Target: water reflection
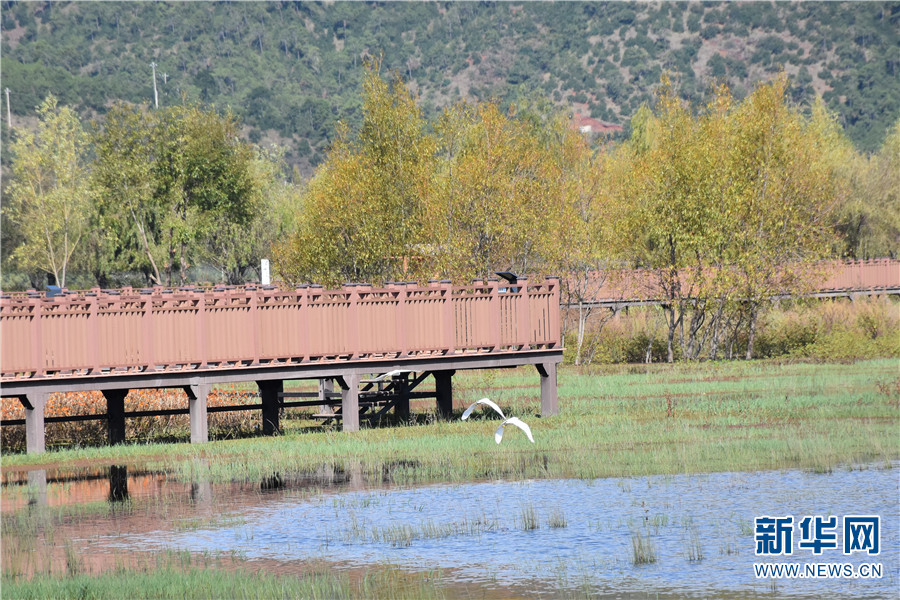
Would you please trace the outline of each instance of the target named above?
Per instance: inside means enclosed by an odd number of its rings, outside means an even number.
[[[821,474],[793,471],[623,478],[619,479],[474,483],[407,488],[366,486],[361,466],[322,467],[308,474],[274,473],[258,482],[213,486],[204,477],[210,465],[199,463],[189,484],[123,467],[112,467],[93,485],[104,485],[111,503],[130,499],[133,507],[110,528],[99,518],[58,530],[59,538],[91,540],[90,552],[115,554],[171,549],[216,553],[238,553],[269,571],[288,570],[314,559],[359,568],[388,563],[410,570],[442,569],[456,581],[475,584],[484,589],[530,591],[524,595],[566,595],[575,590],[587,593],[737,595],[773,594],[771,581],[753,577],[753,563],[763,560],[754,555],[753,518],[763,515],[827,515],[874,514],[883,516],[880,556],[843,556],[839,550],[819,556],[798,550],[796,533],[793,556],[778,557],[778,562],[879,562],[885,572],[881,580],[780,580],[775,587],[777,597],[894,597],[900,574],[900,482],[897,468],[872,467]],[[27,487],[29,502],[55,497],[60,475],[35,471],[5,478],[3,504],[5,513],[12,487]],[[637,565],[634,544],[636,534],[650,543],[657,561]]]
[[[47,484],[46,471],[42,469],[28,471],[27,477],[28,497],[28,505],[47,506]]]
[[[109,491],[108,498],[111,503],[119,502],[123,502],[129,499],[128,486],[128,475],[127,466],[123,465],[111,465],[109,468]]]
[[[190,490],[190,499],[192,504],[196,506],[210,507],[213,499],[212,487],[208,477],[209,469],[209,463],[208,459],[194,459],[193,467],[194,478],[191,483]]]
[[[762,560],[754,555],[753,518],[762,515],[818,515],[883,514],[882,553],[878,558],[886,573],[881,580],[781,580],[777,586],[779,596],[881,596],[896,590],[898,571],[898,483],[897,470],[871,469],[818,474],[797,471],[570,481],[499,482],[402,489],[368,490],[306,497],[283,494],[279,500],[241,512],[241,525],[208,526],[187,532],[159,532],[109,542],[123,548],[154,544],[199,552],[240,551],[249,559],[288,561],[308,560],[315,557],[358,565],[397,564],[407,569],[453,569],[457,577],[477,583],[509,586],[530,582],[538,589],[572,588],[615,589],[631,593],[676,588],[688,593],[771,593],[771,582],[754,578],[753,563]],[[868,556],[816,556],[796,550],[793,556],[778,557],[778,562],[865,562]],[[638,534],[651,545],[656,561],[639,565],[633,545]]]

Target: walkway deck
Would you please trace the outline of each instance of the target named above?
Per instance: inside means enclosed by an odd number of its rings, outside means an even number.
[[[448,416],[452,407],[452,375],[458,370],[534,365],[541,374],[542,415],[557,414],[556,367],[561,360],[558,280],[551,278],[537,284],[522,280],[513,287],[494,281],[478,281],[466,287],[435,281],[427,285],[395,284],[377,289],[367,285],[348,285],[337,291],[310,285],[287,291],[272,287],[91,290],[47,298],[40,294],[4,295],[0,302],[0,395],[19,398],[26,410],[27,450],[34,453],[44,451],[44,408],[50,392],[101,390],[107,398],[110,442],[124,441],[124,398],[131,388],[184,388],[190,399],[191,441],[208,441],[206,397],[213,383],[256,382],[260,388],[264,432],[277,432],[279,408],[284,404],[283,382],[291,378],[338,382],[344,431],[358,430],[360,380],[367,374],[417,373],[416,382],[433,375],[438,413]],[[414,386],[398,385],[407,402]]]

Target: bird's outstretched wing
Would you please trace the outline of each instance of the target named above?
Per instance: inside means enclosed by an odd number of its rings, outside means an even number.
[[[410,371],[402,370],[394,370],[387,373],[381,375],[371,380],[376,382],[385,380]]]
[[[525,423],[516,417],[512,417],[505,420],[498,428],[495,433],[495,441],[498,445],[501,443],[505,425],[513,425],[524,431],[531,443],[535,443],[529,426]]]
[[[487,398],[482,398],[469,406],[463,414],[460,420],[466,420],[472,413],[477,405],[482,404],[490,407],[494,410],[499,414],[501,418],[505,419],[506,418],[499,406]]]

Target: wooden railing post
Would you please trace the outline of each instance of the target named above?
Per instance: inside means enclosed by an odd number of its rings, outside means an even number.
[[[88,324],[87,340],[88,342],[90,361],[90,373],[98,373],[100,369],[99,327],[99,297],[95,296],[88,299],[89,303]],[[113,301],[119,301],[117,298]]]
[[[197,298],[196,302],[198,323],[197,326],[197,343],[199,368],[206,368],[208,361],[208,346],[207,319],[205,297],[205,293],[202,289],[195,292]]]
[[[358,310],[359,296],[356,285],[351,283],[343,285],[343,289],[349,293],[349,301],[347,319],[347,337],[346,342],[350,351],[350,359],[358,358],[360,353],[359,317]]]
[[[517,334],[516,338],[519,342],[521,349],[529,349],[531,339],[530,324],[530,303],[527,286],[527,278],[518,278],[517,283],[519,296],[518,300],[517,327]]]
[[[544,279],[550,288],[551,296],[548,317],[549,321],[548,326],[548,330],[550,333],[551,347],[556,348],[561,347],[562,343],[560,338],[561,332],[560,313],[559,309],[560,303],[560,295],[559,278],[555,276],[551,276]]]
[[[302,354],[301,360],[306,361],[310,361],[310,344],[309,321],[310,310],[308,305],[309,299],[309,291],[308,286],[304,285],[299,287],[296,291],[299,298],[299,329],[298,336],[301,344]]]
[[[249,290],[244,293],[250,294],[249,307],[249,313],[246,325],[249,327],[252,340],[253,356],[251,365],[258,365],[260,360],[260,346],[259,333],[258,310],[258,290]]]
[[[454,354],[456,350],[456,342],[455,319],[453,297],[453,286],[450,280],[441,280],[442,296],[442,313],[443,327],[445,334],[444,346],[447,354]]]
[[[31,329],[32,345],[32,363],[35,369],[34,375],[37,377],[43,376],[45,372],[45,364],[43,352],[42,321],[43,308],[41,298],[36,298],[33,304]]]
[[[141,328],[142,334],[142,343],[143,361],[148,371],[155,370],[154,343],[153,310],[153,303],[154,293],[143,295],[142,307],[143,311]]]
[[[501,308],[499,289],[499,282],[495,279],[489,279],[486,283],[490,293],[490,325],[491,327],[493,351],[499,351],[501,347],[502,333]]]
[[[408,352],[408,342],[406,333],[409,326],[408,319],[407,292],[405,283],[389,283],[386,288],[395,292],[397,301],[397,310],[395,320],[395,331],[397,351],[397,357],[404,357]]]

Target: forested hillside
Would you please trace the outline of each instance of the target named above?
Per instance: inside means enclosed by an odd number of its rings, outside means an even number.
[[[48,92],[85,114],[106,112],[115,100],[153,104],[154,92],[151,65],[154,61],[160,106],[181,104],[181,96],[234,110],[251,141],[277,141],[287,149],[287,159],[307,174],[323,160],[338,119],[356,126],[361,120],[361,62],[368,56],[381,56],[385,68],[398,70],[416,92],[425,117],[432,119],[455,100],[547,98],[564,110],[626,127],[642,103],[649,102],[664,70],[673,74],[678,94],[696,105],[707,97],[713,83],[725,80],[739,99],[783,69],[790,76],[790,100],[805,104],[820,94],[858,148],[874,152],[900,114],[900,3],[521,3],[218,3],[98,2],[2,2],[2,75],[14,118],[31,117]]]

